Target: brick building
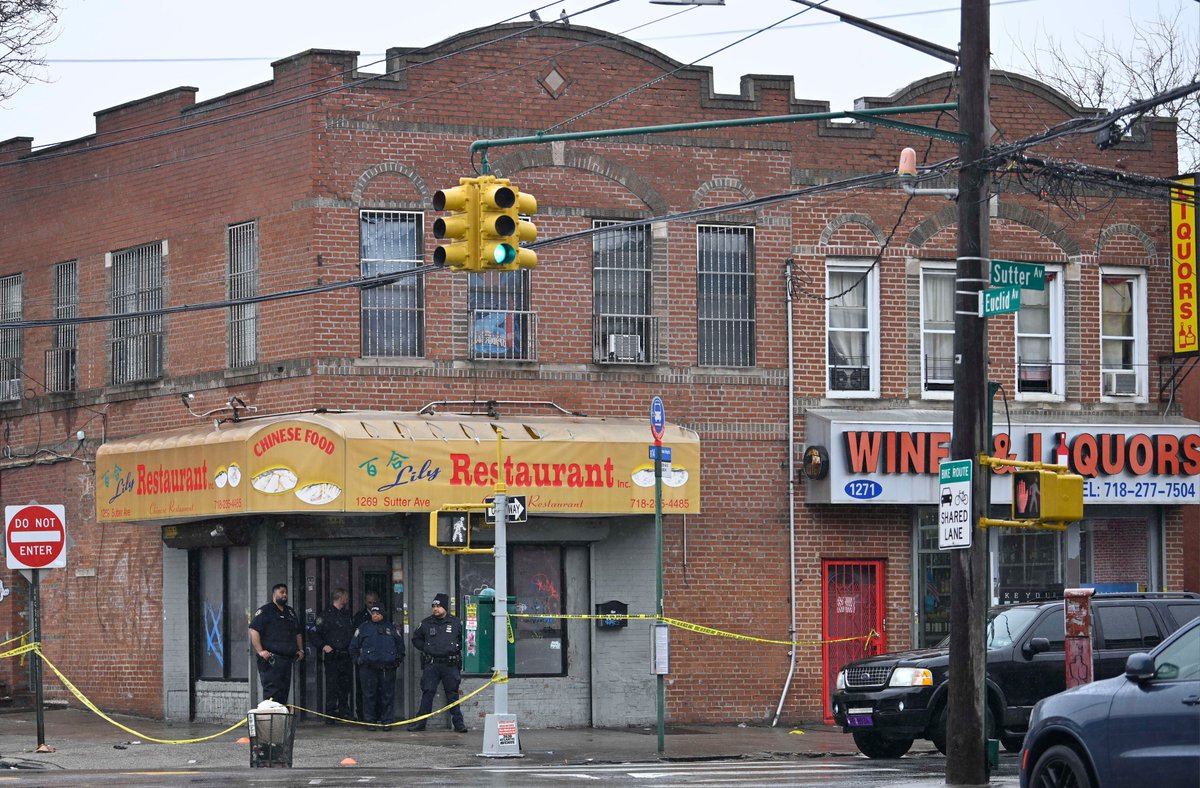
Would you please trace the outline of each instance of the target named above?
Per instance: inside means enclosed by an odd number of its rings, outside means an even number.
[[[934,642],[945,633],[947,557],[937,549],[937,460],[948,453],[955,209],[943,196],[907,197],[887,174],[906,145],[928,163],[953,157],[954,144],[863,120],[830,120],[492,148],[490,168],[537,198],[539,239],[576,238],[539,247],[535,270],[471,275],[422,269],[433,249],[431,195],[473,172],[470,142],[523,135],[828,111],[826,102],[797,99],[790,77],[746,76],[739,95],[715,95],[708,69],[682,66],[639,44],[584,27],[509,25],[467,32],[425,49],[393,49],[375,71],[356,69],[357,53],[314,49],[274,63],[271,80],[201,103],[184,87],[96,113],[96,135],[34,151],[28,137],[0,142],[0,278],[3,340],[5,451],[0,470],[4,504],[63,503],[68,516],[68,566],[43,572],[44,651],[102,709],[176,718],[235,719],[257,695],[243,618],[284,581],[310,625],[334,587],[349,588],[355,608],[372,589],[406,626],[421,620],[434,593],[449,589],[459,614],[478,623],[472,596],[491,587],[490,559],[444,556],[428,545],[429,512],[441,504],[479,500],[494,488],[495,426],[504,430],[509,493],[527,495],[530,522],[511,528],[509,588],[518,612],[583,615],[625,604],[632,613],[654,612],[654,486],[646,486],[649,401],[663,397],[674,458],[664,497],[666,615],[729,633],[801,643],[792,659],[787,646],[673,629],[666,704],[672,722],[822,718],[836,667],[864,644],[819,642],[875,631],[874,650]],[[1046,265],[1046,289],[1027,292],[1021,312],[989,318],[988,376],[1003,386],[996,403],[996,452],[1023,459],[1065,457],[1088,478],[1086,519],[1066,532],[989,532],[995,601],[1054,593],[1069,585],[1177,590],[1184,581],[1184,509],[1196,511],[1200,437],[1163,380],[1170,346],[1170,210],[1163,199],[997,176],[990,206],[993,257]],[[643,723],[655,717],[646,624],[516,618],[511,706],[526,726]],[[1118,147],[1100,153],[1088,135],[1059,137],[1034,153],[1166,178],[1177,173],[1173,123],[1149,119]],[[993,122],[1007,142],[1093,112],[1018,74],[993,75]],[[952,102],[953,75],[940,74],[861,104],[874,108]],[[9,635],[26,630],[27,582],[6,570],[0,621]],[[297,670],[296,703],[319,708],[317,670]],[[489,50],[518,36],[521,63],[500,76]],[[401,671],[400,711],[415,710],[413,664]],[[904,118],[925,127],[955,127],[954,118],[933,110]],[[1001,478],[992,491],[997,516],[1006,512],[1011,492]],[[11,659],[0,676],[20,691],[28,678]],[[358,279],[412,270],[377,287],[348,286]],[[468,718],[491,709],[486,693],[470,704]]]

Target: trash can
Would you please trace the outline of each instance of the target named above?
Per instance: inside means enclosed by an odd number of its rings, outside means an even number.
[[[260,707],[249,711],[247,716],[250,745],[250,767],[255,768],[292,768],[295,717],[286,707],[276,704],[277,708],[273,707],[267,708]]]

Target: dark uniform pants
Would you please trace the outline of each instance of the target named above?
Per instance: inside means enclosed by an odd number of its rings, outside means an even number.
[[[374,665],[361,665],[359,669],[359,678],[362,690],[363,706],[363,722],[390,724],[395,721],[393,713],[396,667],[382,667]]]
[[[439,685],[444,688],[448,705],[458,700],[461,681],[461,673],[459,667],[441,662],[433,662],[424,666],[421,677],[420,684],[422,695],[418,716],[430,714]],[[452,723],[456,729],[465,727],[461,706],[454,706],[450,711]],[[417,724],[423,725],[426,721]]]
[[[334,652],[323,654],[325,690],[325,713],[332,716],[348,719],[354,715],[351,705],[351,693],[353,681],[353,665],[348,652]]]
[[[290,688],[293,658],[276,654],[267,660],[257,656],[258,670],[264,699],[270,699],[282,704],[287,705]]]

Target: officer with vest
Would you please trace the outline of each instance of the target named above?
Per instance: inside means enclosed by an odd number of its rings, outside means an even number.
[[[432,710],[433,703],[439,684],[444,688],[447,704],[453,704],[458,700],[461,675],[462,626],[460,620],[448,613],[449,596],[439,592],[432,601],[432,614],[423,620],[412,636],[413,646],[422,652],[422,671],[420,684],[422,695],[418,716],[428,715]],[[464,733],[468,732],[460,706],[455,705],[449,710],[455,732]],[[406,729],[414,732],[426,730],[426,719],[421,719]]]
[[[405,655],[403,638],[393,625],[385,619],[382,608],[376,604],[368,609],[370,620],[359,626],[350,642],[349,649],[352,660],[359,666],[359,678],[362,690],[363,710],[362,720],[368,723],[389,724],[395,721],[393,713],[396,670]]]
[[[351,698],[353,675],[349,646],[355,630],[348,607],[349,595],[345,588],[336,588],[331,595],[331,604],[316,620],[313,641],[314,649],[322,655],[325,685],[325,711],[327,724],[334,724],[334,718],[349,719],[353,717]]]
[[[262,607],[256,612],[249,625],[249,635],[252,646],[257,656],[257,665],[264,698],[286,705],[290,689],[293,661],[302,660],[304,656],[302,629],[294,610],[288,604],[288,585],[280,583],[272,587],[272,602]]]

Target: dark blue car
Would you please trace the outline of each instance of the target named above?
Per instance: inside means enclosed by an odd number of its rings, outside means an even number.
[[[1145,786],[1149,788],[1197,787],[1200,783],[1200,619],[1195,619],[1148,653],[1137,653],[1128,657],[1125,675],[1070,689],[1039,701],[1033,710],[1022,753],[1020,777],[1021,788],[1106,788],[1110,786]]]

